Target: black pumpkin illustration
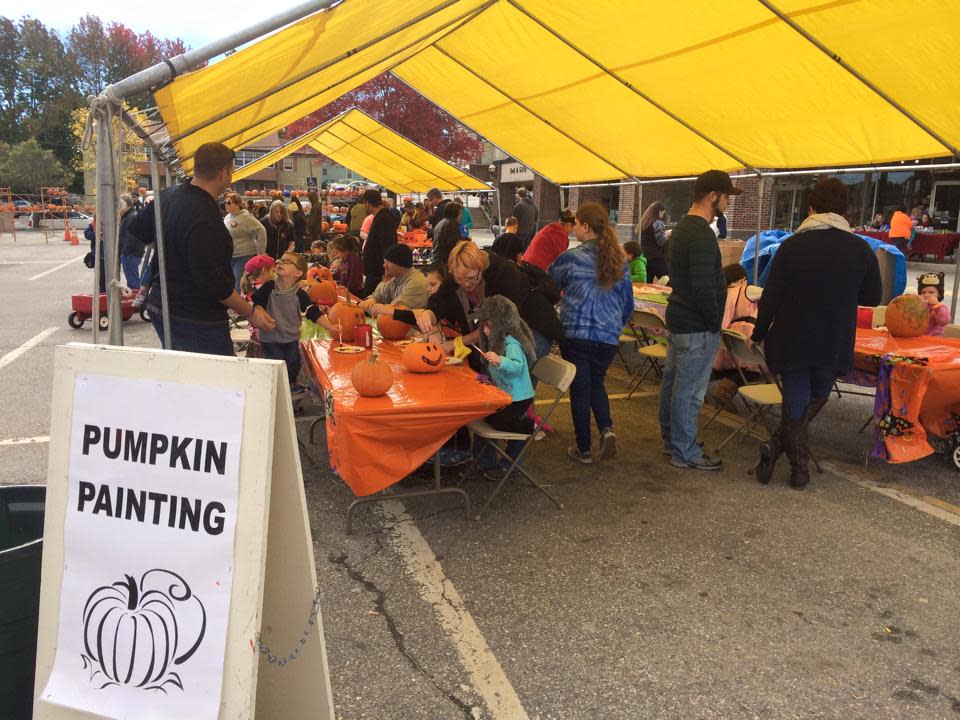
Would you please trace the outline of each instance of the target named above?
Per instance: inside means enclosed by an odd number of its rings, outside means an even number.
[[[89,663],[92,681],[101,689],[113,685],[125,685],[166,692],[166,684],[182,688],[182,682],[173,669],[187,661],[199,648],[206,631],[206,613],[203,605],[181,576],[168,570],[150,569],[141,576],[139,584],[132,575],[124,575],[124,581],[99,587],[90,595],[83,609],[84,663]],[[147,580],[159,579],[163,574],[174,578],[167,588],[151,586]],[[194,621],[187,626],[184,622],[188,615]]]

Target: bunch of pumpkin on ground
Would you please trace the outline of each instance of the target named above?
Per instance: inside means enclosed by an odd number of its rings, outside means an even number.
[[[358,305],[339,300],[337,288],[329,269],[321,266],[310,268],[302,286],[316,305],[330,307],[325,319],[321,317],[315,328],[310,321],[304,320],[301,337],[318,337],[323,333],[334,337],[342,343],[352,343],[355,339],[356,326],[367,323],[364,312]],[[393,385],[393,372],[387,363],[379,361],[377,353],[373,351],[368,358],[357,363],[351,374],[352,384],[360,395],[366,397],[378,397],[386,394]],[[419,373],[437,373],[444,365],[444,354],[442,346],[435,343],[421,341],[411,343],[404,348],[401,358],[404,367],[409,371]],[[378,316],[376,323],[380,336],[388,341],[406,338],[413,326],[392,318],[393,306],[387,306],[384,313]],[[395,309],[405,309],[402,305]]]

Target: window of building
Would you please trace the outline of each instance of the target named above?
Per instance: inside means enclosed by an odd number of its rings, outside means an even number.
[[[292,157],[288,157],[283,159],[282,164],[282,169],[285,171],[291,171],[295,170],[295,159]]]
[[[686,182],[667,183],[663,184],[664,192],[663,203],[666,210],[665,223],[674,224],[687,213],[691,205],[694,181]],[[644,211],[650,201],[644,201]]]

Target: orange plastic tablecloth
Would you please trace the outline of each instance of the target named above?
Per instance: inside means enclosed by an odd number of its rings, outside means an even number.
[[[886,330],[857,328],[854,364],[856,369],[874,373],[878,370],[875,357],[890,353],[926,359],[929,382],[926,391],[919,400],[921,404],[919,418],[924,429],[944,439],[957,431],[953,413],[960,413],[960,339],[926,336],[911,338],[892,337]]]
[[[399,481],[425,462],[460,428],[474,420],[482,418],[509,404],[511,396],[494,386],[480,382],[468,366],[445,366],[439,373],[419,374],[406,371],[401,362],[401,349],[393,341],[377,339],[374,346],[383,361],[389,363],[394,373],[394,385],[385,397],[361,398],[352,386],[350,375],[354,365],[369,358],[369,351],[355,355],[332,352],[337,342],[329,340],[307,340],[300,342],[304,366],[314,386],[323,395],[326,412],[326,432],[330,463],[357,496],[371,495]]]

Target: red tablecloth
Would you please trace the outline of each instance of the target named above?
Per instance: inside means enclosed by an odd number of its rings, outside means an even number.
[[[350,375],[354,365],[369,358],[369,351],[355,355],[335,353],[331,349],[338,344],[330,340],[307,340],[300,344],[305,369],[314,387],[325,398],[327,443],[331,465],[357,496],[371,495],[399,481],[426,461],[460,428],[472,421],[486,416],[510,403],[510,396],[494,386],[476,381],[476,374],[465,365],[444,367],[439,373],[417,374],[406,371],[400,361],[401,349],[393,341],[379,340],[374,342],[381,360],[389,363],[394,373],[394,385],[385,397],[361,398],[352,386]]]
[[[955,254],[960,240],[960,233],[942,233],[918,232],[915,236],[909,251],[909,255],[934,255],[939,262],[943,262],[946,256]],[[907,252],[903,246],[902,241],[892,242],[887,232],[864,230],[861,234],[896,245],[907,254]]]
[[[919,407],[904,408],[904,415],[911,414],[917,417],[925,430],[941,438],[947,438],[958,430],[953,414],[960,413],[960,339],[947,339],[940,337],[923,336],[915,338],[897,338],[882,330],[857,328],[854,364],[856,370],[874,374],[878,371],[878,359],[889,353],[923,359],[927,362],[922,370],[926,384],[926,392],[913,394],[908,402],[912,405],[919,403]]]

